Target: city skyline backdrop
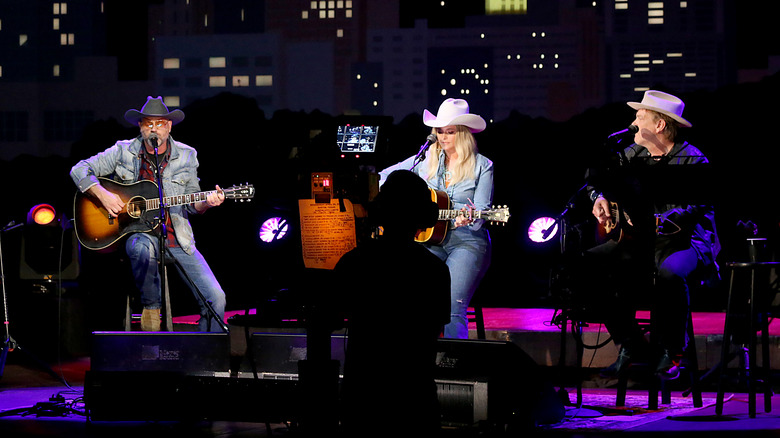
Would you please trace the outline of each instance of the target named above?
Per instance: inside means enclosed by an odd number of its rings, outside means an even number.
[[[454,1],[280,0],[152,0],[133,2],[87,0],[76,2],[41,1],[37,2],[9,1],[0,5],[0,144],[0,159],[10,159],[20,154],[67,156],[86,126],[97,121],[120,118],[124,111],[141,104],[147,95],[162,96],[171,108],[181,108],[225,92],[253,98],[267,118],[279,110],[393,117],[394,124],[427,108],[434,110],[445,97],[463,97],[490,122],[503,120],[513,112],[559,122],[610,103],[635,99],[644,90],[655,87],[680,94],[716,90],[729,85],[754,81],[778,71],[778,50],[763,33],[774,7],[730,0],[647,1],[625,0],[592,1],[576,0]]]

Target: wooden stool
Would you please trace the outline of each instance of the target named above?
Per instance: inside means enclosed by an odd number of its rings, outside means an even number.
[[[162,305],[165,322],[164,325],[166,331],[173,331],[172,315],[170,303],[170,296],[168,282],[168,276],[167,265],[164,268],[164,274],[165,280],[162,295]],[[126,310],[124,324],[125,331],[131,331],[132,313],[130,296],[128,294],[126,302]]]

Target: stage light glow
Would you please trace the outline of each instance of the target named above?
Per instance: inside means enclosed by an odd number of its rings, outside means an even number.
[[[555,219],[550,217],[540,217],[532,222],[528,229],[528,235],[530,240],[536,243],[543,243],[552,239],[558,233],[558,225]]]
[[[39,204],[33,207],[32,207],[28,214],[27,222],[30,224],[34,223],[40,225],[48,225],[53,223],[57,218],[56,210],[51,205],[47,204]]]
[[[289,224],[286,219],[279,217],[273,217],[266,220],[262,225],[259,232],[259,236],[262,241],[268,243],[283,239],[289,231]]]

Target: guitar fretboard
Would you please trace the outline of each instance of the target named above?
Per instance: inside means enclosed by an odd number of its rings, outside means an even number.
[[[216,190],[196,193],[165,197],[163,197],[163,201],[166,207],[171,207],[195,203],[206,200],[208,195],[218,193]],[[146,209],[148,210],[159,209],[160,205],[160,200],[156,198],[154,199],[146,199]]]
[[[480,219],[485,211],[471,211],[470,215],[463,211],[459,210],[445,210],[439,209],[439,216],[438,220],[452,220],[458,217],[463,216],[469,216],[475,219]]]

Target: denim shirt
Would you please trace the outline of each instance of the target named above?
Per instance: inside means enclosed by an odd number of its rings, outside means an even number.
[[[142,145],[141,136],[131,140],[121,140],[106,150],[94,156],[80,161],[72,167],[70,175],[80,191],[84,192],[98,183],[98,177],[108,177],[113,175],[112,179],[123,184],[131,184],[138,181],[141,163],[140,154]],[[201,192],[197,174],[198,162],[196,150],[188,145],[176,142],[169,136],[170,158],[162,176],[163,193],[167,197]],[[195,247],[194,235],[188,219],[188,214],[198,214],[192,203],[181,206],[170,207],[168,211],[178,243],[187,254],[193,254]]]
[[[437,174],[434,178],[429,179],[427,174],[428,168],[426,160],[416,166],[413,172],[425,179],[429,187],[446,193],[452,204],[452,209],[459,210],[473,203],[477,210],[486,210],[492,207],[494,186],[493,179],[493,162],[479,153],[476,154],[476,165],[474,171],[475,178],[462,180],[447,187],[445,183],[445,169],[444,151],[439,152],[439,166]],[[405,160],[389,167],[379,172],[380,178],[380,186],[394,170],[409,170],[414,163],[415,156],[413,156]],[[484,219],[477,219],[471,226],[457,228],[466,230],[477,231],[481,229],[485,221]]]

